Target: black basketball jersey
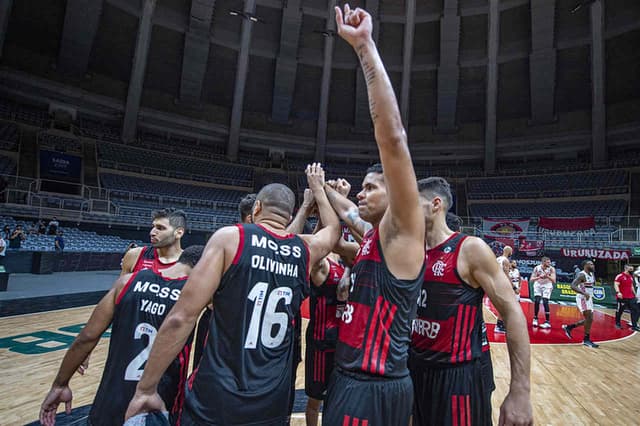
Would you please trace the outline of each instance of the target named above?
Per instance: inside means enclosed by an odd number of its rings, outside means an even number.
[[[91,425],[123,425],[124,415],[141,377],[154,340],[163,321],[178,299],[187,278],[167,279],[149,269],[143,269],[132,276],[118,296],[113,319],[109,349],[103,375],[89,415]],[[163,375],[158,390],[170,412],[179,389],[184,387],[185,370],[189,359],[189,345],[185,347]]]
[[[173,266],[177,262],[166,263],[162,263],[159,259],[156,249],[150,246],[143,246],[132,272],[137,272],[143,269],[151,269],[155,271],[159,271]]]
[[[418,302],[418,316],[413,322],[411,352],[412,362],[441,365],[457,364],[467,362],[480,357],[483,351],[483,341],[486,337],[486,331],[483,335],[482,301],[484,294],[483,288],[473,288],[463,281],[457,270],[457,262],[462,242],[468,237],[455,233],[445,241],[434,248],[427,251],[426,255],[424,280]],[[484,351],[490,349],[487,342]]]
[[[407,360],[410,340],[411,320],[416,316],[416,302],[422,280],[422,273],[414,280],[402,280],[395,278],[387,268],[380,245],[378,228],[374,228],[365,235],[352,269],[352,286],[348,301],[342,314],[336,353],[336,363],[341,369],[358,373],[388,377],[403,377],[408,375]]]
[[[339,319],[336,314],[337,310],[337,306],[339,302],[337,298],[337,287],[344,272],[344,267],[331,259],[327,258],[329,265],[329,271],[324,283],[320,286],[311,285],[310,296],[310,320],[308,325],[306,334],[307,338],[307,344],[311,343],[316,347],[322,349],[326,347],[335,347],[338,336],[338,331]]]
[[[309,294],[309,249],[298,235],[278,236],[260,225],[238,224],[239,246],[231,265],[224,274],[215,295],[209,334],[199,366],[189,379],[186,392],[185,409],[198,423],[219,425],[226,424],[284,424],[289,413],[290,396],[292,391],[291,380],[294,351],[294,322],[303,299]]]

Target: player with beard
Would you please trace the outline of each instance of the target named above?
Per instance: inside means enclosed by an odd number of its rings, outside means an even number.
[[[169,312],[178,299],[189,274],[202,255],[204,246],[191,246],[184,251],[174,266],[165,269],[161,272],[146,269],[119,277],[112,287],[95,308],[89,320],[66,353],[50,391],[41,406],[40,420],[43,425],[54,425],[58,405],[64,401],[68,415],[71,411],[72,393],[68,383],[80,363],[98,343],[103,333],[112,325],[108,354],[99,388],[96,393],[89,415],[90,424],[97,426],[122,425],[129,400],[133,395],[157,332]],[[183,350],[173,360],[162,376],[160,394],[169,411],[177,412],[184,386],[188,361],[188,351]]]
[[[571,288],[576,292],[576,304],[584,318],[577,322],[567,325],[562,325],[563,330],[569,339],[572,339],[572,332],[576,327],[584,326],[584,334],[583,345],[589,347],[596,348],[600,347],[590,339],[590,333],[593,320],[593,287],[595,283],[595,277],[594,272],[595,268],[594,263],[590,260],[584,260],[582,264],[583,269],[576,277],[571,284]]]
[[[504,320],[508,331],[507,340],[511,369],[510,389],[500,409],[500,424],[517,425],[533,425],[532,409],[530,398],[530,347],[524,314],[514,298],[509,280],[496,261],[492,251],[483,240],[451,231],[446,225],[446,213],[453,200],[449,185],[443,178],[433,177],[418,181],[421,203],[424,211],[426,251],[424,277],[420,296],[417,300],[418,312],[413,324],[410,354],[410,368],[415,390],[414,399],[413,425],[491,425],[491,383],[486,376],[487,367],[484,363],[482,302],[485,292]]]
[[[209,240],[202,259],[195,267],[178,302],[159,331],[140,382],[127,412],[127,418],[143,412],[157,411],[164,407],[156,389],[161,375],[187,337],[202,308],[214,297],[214,308],[207,342],[200,366],[191,376],[186,389],[185,404],[179,424],[285,424],[288,418],[291,383],[291,368],[294,349],[294,319],[309,288],[309,267],[327,255],[338,239],[339,222],[328,202],[324,190],[324,173],[318,164],[309,165],[308,179],[325,227],[313,235],[298,235],[287,233],[286,228],[291,219],[295,200],[292,190],[281,184],[270,184],[261,189],[257,196],[253,211],[254,224],[230,226],[219,229]]]
[[[152,212],[152,227],[149,233],[150,237],[151,246],[147,246],[137,247],[130,250],[125,254],[122,264],[122,274],[135,272],[145,268],[150,268],[156,270],[161,270],[174,265],[182,253],[181,240],[186,230],[187,224],[187,219],[184,211],[170,208],[166,208]]]
[[[181,239],[186,230],[187,220],[185,211],[170,208],[152,211],[152,227],[149,233],[151,246],[141,246],[128,249],[121,262],[121,276],[145,269],[151,269],[155,271],[160,271],[174,265],[182,253]],[[90,353],[78,368],[78,372],[82,375],[89,369]]]

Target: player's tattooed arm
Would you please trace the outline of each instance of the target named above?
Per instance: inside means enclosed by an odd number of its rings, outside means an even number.
[[[354,238],[357,242],[361,242],[364,235],[371,227],[372,225],[360,218],[357,206],[351,201],[333,188],[325,184],[325,191],[331,205],[338,215],[338,216],[349,228]]]

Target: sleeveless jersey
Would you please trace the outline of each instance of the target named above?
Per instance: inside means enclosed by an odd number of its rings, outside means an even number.
[[[342,314],[336,351],[336,365],[346,371],[390,378],[399,378],[408,375],[407,361],[410,338],[411,320],[415,317],[416,309],[415,301],[418,296],[423,273],[413,280],[402,280],[395,278],[387,268],[380,243],[378,228],[367,231],[353,265],[351,278],[352,284],[348,301]]]
[[[186,392],[185,409],[194,420],[203,424],[261,424],[284,423],[289,413],[289,403],[292,390],[291,381],[294,352],[294,320],[300,309],[300,305],[309,292],[309,251],[302,239],[296,235],[279,236],[258,225],[250,224],[238,224],[239,245],[231,266],[224,274],[215,295],[209,334],[199,366],[190,377]]]
[[[461,279],[457,269],[457,263],[462,243],[467,237],[455,232],[451,237],[436,247],[427,251],[424,280],[418,303],[417,318],[413,322],[411,351],[412,361],[429,365],[447,365],[463,363],[478,358],[483,351],[483,332],[482,301],[484,294],[483,288],[473,288]],[[487,341],[484,351],[489,350]]]
[[[337,307],[339,303],[337,299],[337,287],[344,272],[344,267],[330,259],[327,259],[329,263],[329,271],[324,283],[317,287],[311,284],[310,295],[310,320],[307,329],[307,342],[313,344],[317,349],[334,348],[338,335],[339,318],[337,316]]]
[[[521,280],[521,278],[520,273],[518,269],[512,269],[509,273],[510,281],[511,279],[512,284],[517,285],[519,285]]]
[[[595,283],[595,277],[593,273],[587,272],[583,270],[581,272],[585,278],[585,281],[580,283],[578,287],[579,287],[581,291],[585,292],[588,291],[592,292],[593,287]]]
[[[539,276],[543,274],[550,274],[551,272],[551,266],[547,267],[543,267],[542,265],[536,265],[532,273],[533,276]],[[538,284],[550,284],[551,280],[548,278],[539,278],[536,280]]]
[[[151,269],[155,271],[159,271],[173,266],[177,262],[165,263],[161,262],[158,257],[157,250],[151,246],[144,246],[135,264],[132,272],[137,272],[143,269]]]
[[[117,297],[113,320],[109,349],[103,375],[89,415],[91,425],[123,425],[124,415],[141,376],[157,332],[165,318],[178,299],[187,277],[176,279],[167,279],[149,269],[144,269],[134,274]],[[185,346],[163,375],[158,390],[170,412],[180,388],[184,387],[184,380],[189,358],[189,346]]]

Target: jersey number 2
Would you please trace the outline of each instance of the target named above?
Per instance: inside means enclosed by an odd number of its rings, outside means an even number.
[[[279,287],[275,289],[267,296],[267,292],[269,284],[265,282],[257,282],[247,296],[250,301],[254,302],[254,305],[246,338],[244,348],[249,349],[256,349],[259,336],[263,346],[270,348],[274,348],[281,345],[286,335],[288,321],[288,316],[286,312],[275,312],[279,302],[282,299],[286,305],[291,304],[292,294],[292,290],[288,287]],[[261,328],[260,324],[265,302],[266,298],[266,308]],[[278,330],[275,336],[272,335],[272,330],[274,326],[278,326]]]
[[[125,375],[124,379],[130,381],[139,381],[144,371],[143,367],[149,356],[151,348],[157,334],[157,330],[151,325],[147,323],[139,323],[135,330],[134,339],[140,339],[144,335],[148,335],[148,341],[147,345],[128,365],[125,371]]]

